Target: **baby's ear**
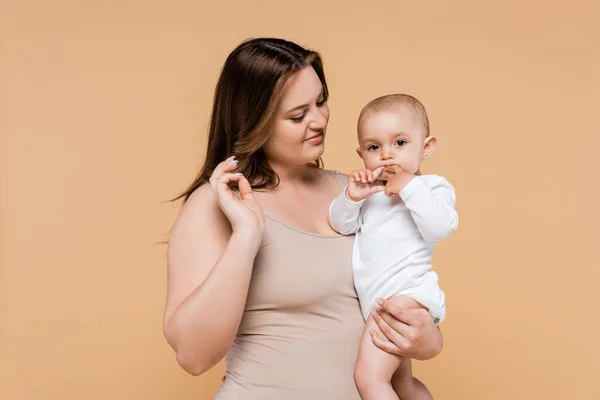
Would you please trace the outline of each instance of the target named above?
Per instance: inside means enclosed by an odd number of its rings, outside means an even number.
[[[358,155],[362,160],[363,157],[361,151],[361,149],[360,148],[356,148],[356,151]]]
[[[437,140],[434,136],[430,136],[425,139],[424,146],[423,160],[426,160],[432,154],[436,147]]]

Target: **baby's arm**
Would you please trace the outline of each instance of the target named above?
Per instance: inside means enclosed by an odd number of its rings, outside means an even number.
[[[458,223],[458,216],[455,207],[456,198],[454,188],[443,177],[430,175],[426,178],[423,176],[413,178],[399,193],[405,204],[410,211],[416,224],[424,239],[430,242],[439,241],[448,237],[456,230]]]
[[[346,188],[345,188],[340,194],[331,204],[329,210],[329,223],[334,230],[344,235],[354,234],[360,226],[360,209],[365,200],[356,202],[349,200],[346,196]]]

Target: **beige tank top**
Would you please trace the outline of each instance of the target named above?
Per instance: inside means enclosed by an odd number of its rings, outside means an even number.
[[[266,399],[289,400],[361,400],[352,377],[364,324],[353,282],[351,261],[354,236],[320,235],[302,231],[266,216],[264,240],[255,261],[245,309],[237,335],[226,359],[226,375],[215,400],[251,400]],[[338,173],[328,171],[343,188],[346,182]]]

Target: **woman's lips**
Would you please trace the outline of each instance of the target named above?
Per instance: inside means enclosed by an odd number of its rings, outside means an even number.
[[[323,142],[324,138],[323,132],[318,134],[310,138],[305,140],[305,141],[310,143],[313,144],[319,144]]]

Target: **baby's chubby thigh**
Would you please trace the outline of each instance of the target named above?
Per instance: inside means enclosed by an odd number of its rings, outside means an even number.
[[[358,357],[355,369],[355,378],[360,387],[362,382],[368,383],[383,382],[389,382],[401,363],[402,357],[388,353],[378,348],[374,343],[370,332],[374,331],[381,337],[385,336],[375,321],[372,314],[368,316],[363,334],[360,344]]]

